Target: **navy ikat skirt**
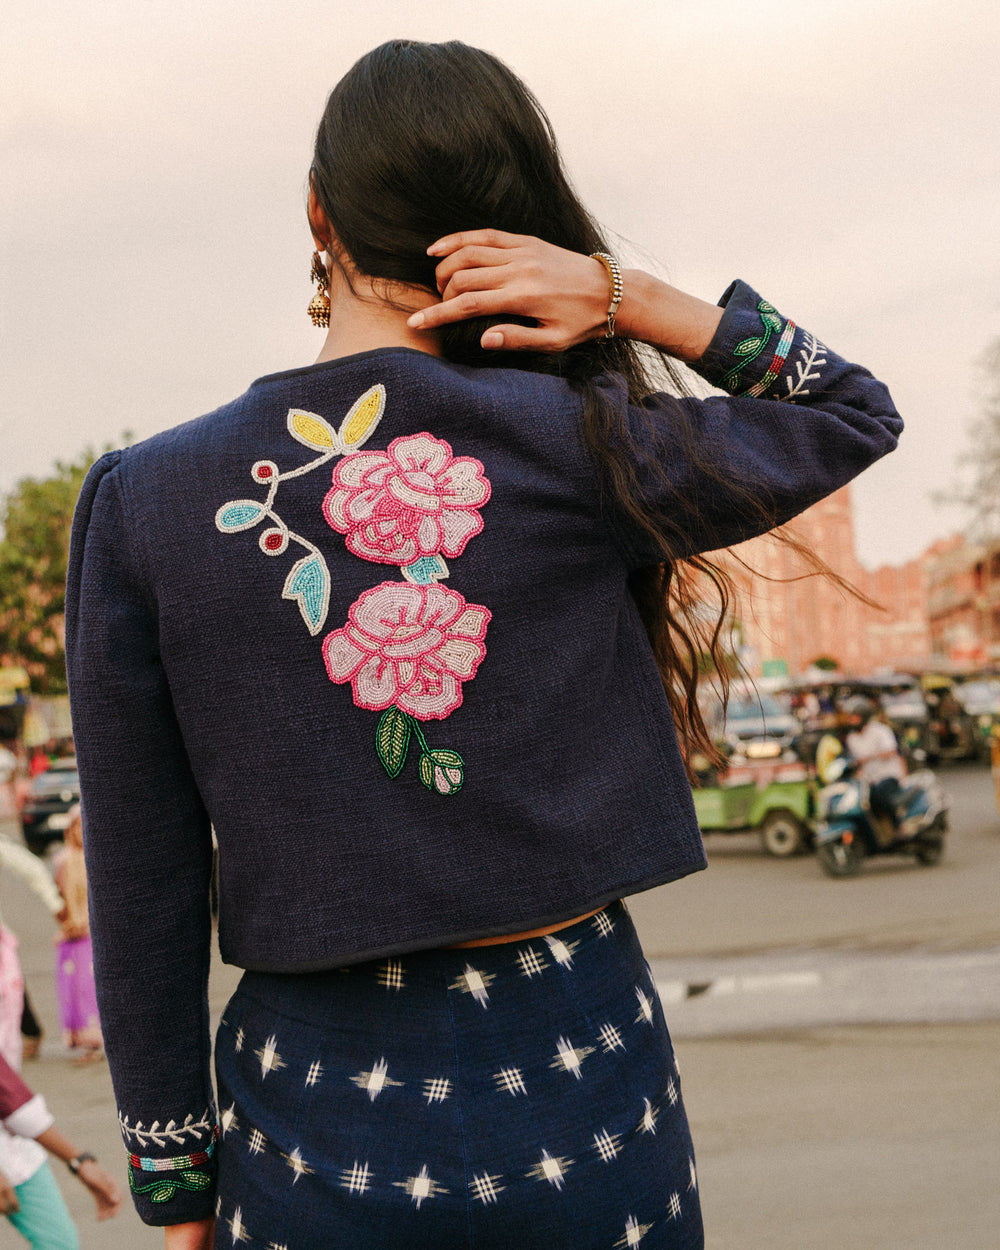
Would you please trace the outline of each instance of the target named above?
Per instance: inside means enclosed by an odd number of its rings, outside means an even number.
[[[652,978],[624,904],[545,937],[476,948],[430,951],[313,975],[245,974],[219,1025],[216,1058],[221,1125],[216,1247],[257,1247],[266,1250],[701,1250],[703,1237],[694,1158],[673,1051]]]

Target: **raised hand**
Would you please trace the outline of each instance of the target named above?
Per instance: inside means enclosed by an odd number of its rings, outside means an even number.
[[[610,291],[607,272],[598,260],[551,245],[537,238],[484,229],[446,236],[428,247],[428,255],[441,258],[435,273],[442,302],[412,315],[407,324],[416,329],[434,329],[449,323],[484,316],[516,315],[536,320],[536,327],[501,324],[484,332],[480,344],[487,349],[562,352],[575,344],[604,334]]]
[[[428,247],[428,255],[441,258],[435,272],[442,301],[413,314],[406,323],[411,329],[428,330],[471,318],[513,315],[534,319],[536,327],[500,323],[482,334],[483,349],[524,350],[557,353],[605,333],[611,292],[607,271],[598,259],[549,244],[535,237],[485,229],[448,235]],[[707,350],[723,313],[720,308],[681,291],[638,269],[624,270],[624,296],[616,318],[616,335],[647,342],[683,360],[696,361]]]

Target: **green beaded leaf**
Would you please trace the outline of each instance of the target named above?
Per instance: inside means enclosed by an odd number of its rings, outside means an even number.
[[[214,1184],[214,1177],[209,1173],[194,1171],[185,1171],[172,1175],[167,1179],[157,1179],[147,1185],[139,1185],[136,1181],[133,1169],[129,1167],[129,1186],[135,1194],[148,1195],[152,1202],[163,1203],[171,1200],[179,1188],[196,1192],[208,1189]]]
[[[765,300],[761,299],[757,306],[758,312],[762,314],[767,313],[772,313],[776,312],[775,307]]]
[[[733,351],[736,356],[750,356],[760,351],[764,347],[765,339],[758,337],[751,337],[743,340],[734,347]]]
[[[434,789],[434,762],[430,755],[426,753],[421,755],[419,763],[419,773],[422,783],[429,789]]]
[[[190,1171],[186,1171],[181,1174],[182,1179],[185,1183],[185,1187],[197,1191],[209,1189],[214,1184],[214,1179],[212,1175],[204,1172]]]
[[[776,312],[761,312],[761,318],[765,325],[772,331],[780,334],[784,328],[784,321]]]
[[[385,711],[380,719],[376,733],[376,750],[386,771],[391,778],[397,777],[402,769],[406,759],[411,735],[410,717],[395,707],[391,707]]]

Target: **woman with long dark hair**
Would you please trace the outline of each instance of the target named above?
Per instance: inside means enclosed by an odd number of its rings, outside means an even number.
[[[705,867],[684,760],[712,746],[694,700],[700,663],[720,655],[728,582],[705,554],[771,529],[843,484],[894,446],[901,424],[885,388],[737,281],[716,307],[618,263],[567,182],[546,116],[522,83],[494,57],[463,45],[391,42],[364,56],[334,89],[319,126],[308,194],[317,292],[309,311],[329,332],[316,364],[262,377],[224,408],[97,462],[82,493],[74,530],[66,638],[82,785],[100,1009],[135,1203],[144,1221],[167,1227],[167,1247],[371,1248],[698,1247],[703,1244],[695,1163],[670,1041],[653,982],[621,898]],[[219,1025],[212,1092],[207,1002],[213,825],[219,854],[219,939],[223,958],[247,970]],[[680,395],[671,361],[685,361],[724,394],[703,400]]]

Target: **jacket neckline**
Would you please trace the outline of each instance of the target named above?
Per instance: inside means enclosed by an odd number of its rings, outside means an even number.
[[[440,358],[414,348],[399,345],[376,348],[312,364],[267,374],[258,377],[250,384],[251,388],[287,379],[322,373],[369,359],[390,355],[401,354],[435,360]]]

